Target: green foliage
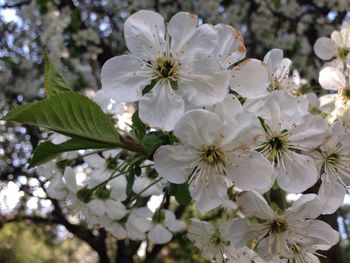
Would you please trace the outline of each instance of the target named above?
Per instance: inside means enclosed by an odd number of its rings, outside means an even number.
[[[169,133],[165,133],[157,131],[158,132],[151,132],[145,135],[143,139],[143,144],[149,153],[153,153],[159,146],[163,145],[172,144],[171,142],[171,138],[169,137]]]
[[[35,150],[29,164],[29,168],[45,163],[55,158],[61,154],[68,151],[72,151],[86,149],[106,149],[116,147],[111,144],[103,143],[76,137],[69,140],[60,144],[53,144],[52,142],[48,141],[41,143]]]
[[[174,196],[177,202],[181,204],[186,205],[190,204],[190,203],[192,199],[188,188],[190,186],[186,183],[182,184],[174,184],[170,183],[169,190],[169,194]]]
[[[0,263],[57,263],[75,263],[80,262],[84,258],[84,262],[96,262],[96,257],[87,244],[75,238],[66,238],[60,241],[54,239],[56,227],[48,225],[44,227],[41,225],[35,225],[22,222],[15,222],[3,226],[0,231]]]
[[[132,133],[135,138],[140,142],[142,141],[144,136],[145,136],[146,132],[146,125],[140,120],[139,116],[139,112],[137,109],[132,116],[132,120],[133,126]]]
[[[51,60],[47,52],[44,55],[45,64],[44,79],[44,84],[45,94],[48,98],[49,97],[62,92],[66,92],[71,91],[71,88],[67,85],[62,76],[57,70]]]
[[[157,79],[153,79],[150,84],[145,87],[142,91],[142,95],[144,95],[150,92],[154,87],[159,80]]]
[[[21,105],[16,107],[6,115],[3,119],[7,121],[11,121],[43,127],[74,138],[77,137],[97,142],[115,145],[119,144],[119,136],[111,119],[102,111],[98,105],[86,97],[72,92],[64,92],[50,97],[42,101]]]

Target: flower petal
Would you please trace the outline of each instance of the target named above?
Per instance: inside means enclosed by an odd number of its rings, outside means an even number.
[[[118,220],[124,217],[126,213],[126,209],[124,205],[121,202],[113,200],[106,200],[105,203],[107,215],[113,219]]]
[[[188,32],[182,35],[184,38],[177,42],[175,46],[172,47],[171,52],[174,57],[177,57],[182,65],[187,65],[189,62],[194,60],[197,63],[201,61],[197,61],[203,59],[206,57],[208,57],[215,48],[216,43],[217,39],[217,34],[212,25],[204,24],[196,28],[193,32],[191,27]]]
[[[235,95],[231,94],[227,94],[225,98],[221,103],[215,104],[212,106],[205,107],[205,109],[212,112],[216,114],[222,119],[228,121],[226,122],[230,122],[232,118],[236,117],[235,116],[243,111],[242,105]]]
[[[261,194],[255,191],[251,191],[238,194],[236,202],[239,208],[244,214],[244,215],[248,217],[253,216],[259,217],[258,218],[267,220],[275,217],[276,213],[272,210],[266,201]]]
[[[335,212],[343,203],[346,192],[347,192],[345,187],[337,180],[337,176],[333,174],[328,174],[330,175],[323,174],[321,178],[322,180],[321,186],[320,186],[318,194],[324,207],[322,214],[331,214]]]
[[[306,238],[311,238],[313,243],[313,247],[316,249],[321,250],[327,250],[339,242],[339,233],[333,229],[330,225],[320,220],[308,220],[303,223],[303,227],[300,231],[305,235],[306,232],[307,236]]]
[[[99,155],[97,154],[93,154],[91,155],[86,156],[83,158],[86,163],[87,163],[90,168],[100,168],[105,166],[106,162],[106,160]]]
[[[181,62],[184,66],[180,68],[179,77],[179,86],[184,94],[189,103],[195,106],[207,106],[222,102],[228,93],[229,79],[229,72],[222,67],[214,58],[208,57],[205,55],[198,61],[193,60],[186,62]]]
[[[153,242],[151,243],[158,244],[164,244],[170,241],[172,237],[172,233],[168,230],[162,225],[161,224],[157,224],[149,231],[148,236],[149,240]]]
[[[92,199],[87,205],[91,211],[93,213],[99,216],[103,216],[105,214],[106,210],[105,205],[103,201],[98,199]]]
[[[270,50],[264,57],[263,61],[267,66],[271,73],[273,73],[277,72],[283,59],[283,50],[274,48],[276,49],[274,49]]]
[[[204,145],[211,145],[219,136],[222,132],[223,125],[223,121],[215,114],[211,112],[199,109],[189,111],[182,117],[175,127],[174,132],[177,138],[179,138],[182,143],[191,145],[200,148]]]
[[[292,206],[285,211],[284,216],[287,216],[289,221],[297,221],[302,222],[306,219],[312,219],[317,217],[321,214],[322,210],[322,204],[318,196],[314,194],[304,194],[293,203]]]
[[[234,247],[239,248],[245,246],[247,241],[264,236],[268,233],[269,230],[262,225],[258,224],[254,225],[255,224],[250,224],[248,219],[234,219],[230,221],[231,225],[230,228],[230,233],[229,238],[231,243]]]
[[[265,64],[258,60],[254,59],[246,59],[237,66],[230,71],[231,75],[230,84],[230,88],[234,91],[245,97],[249,98],[253,98],[267,93],[267,89],[270,84],[270,76],[267,68]]]
[[[316,167],[315,161],[311,158],[307,156],[292,152],[288,152],[288,153],[284,155],[285,157],[283,161],[284,165],[281,164],[279,167],[276,167],[277,177],[276,179],[280,187],[284,190],[293,193],[298,193],[302,192],[306,190],[317,182],[318,176],[318,171]]]
[[[334,41],[331,39],[326,37],[322,37],[318,39],[317,40],[314,45],[314,50],[316,55],[323,60],[329,60],[335,56],[336,54],[337,48]]]
[[[337,68],[331,67],[325,67],[320,71],[319,76],[319,82],[321,86],[325,89],[332,90],[337,90],[342,89],[346,87],[346,82],[344,74],[339,70]]]
[[[182,145],[176,145],[174,146],[170,145],[166,145],[158,148],[154,156],[154,166],[160,177],[162,177],[172,183],[181,184],[185,182],[190,174],[194,168],[193,162],[197,160],[197,156]]]
[[[182,116],[184,112],[185,107],[183,99],[173,91],[169,83],[167,82],[160,83],[151,91],[145,95],[140,99],[139,106],[139,115],[141,120],[145,123],[152,127],[163,129],[167,131],[170,131],[174,129],[175,125]]]
[[[179,49],[183,46],[186,41],[192,36],[195,31],[197,27],[197,21],[198,19],[196,15],[186,12],[180,12],[176,14],[170,19],[170,20],[167,26],[167,28],[168,32],[171,37],[171,47],[172,53],[174,56],[176,53],[178,58],[180,55]]]
[[[330,138],[331,134],[330,129],[326,120],[317,116],[311,115],[306,115],[303,119],[303,121],[299,124],[294,125],[288,132],[289,136],[288,135],[289,140],[292,145],[305,150],[313,150],[315,149],[324,143]]]
[[[214,52],[217,58],[220,62],[226,68],[241,60],[245,57],[246,52],[246,48],[245,48],[243,39],[239,32],[234,28],[228,25],[222,24],[218,24],[213,27],[218,32],[218,39],[220,39]]]
[[[201,177],[192,181],[189,188],[191,196],[195,201],[197,209],[202,212],[206,212],[211,210],[217,207],[222,204],[228,199],[227,194],[227,187],[224,180],[221,175],[211,174],[203,174]]]
[[[259,153],[253,150],[246,149],[243,151],[235,150],[231,156],[228,156],[229,160],[226,164],[227,175],[228,175],[236,186],[240,189],[250,191],[250,190],[267,191],[269,186],[271,186],[274,179],[273,172],[273,168],[269,161],[266,159]]]
[[[128,17],[124,24],[124,33],[126,45],[131,53],[132,53],[142,60],[147,61],[151,60],[152,61],[156,59],[156,57],[162,55],[166,49],[166,43],[164,39],[165,31],[165,27],[163,17],[159,14],[155,12],[146,10],[141,10]]]
[[[106,96],[118,101],[131,102],[139,100],[142,95],[142,91],[151,81],[153,72],[149,69],[148,69],[145,63],[138,60],[133,56],[129,55],[124,55],[120,56],[117,56],[110,59],[106,62],[104,64],[101,71],[101,78],[102,88]]]

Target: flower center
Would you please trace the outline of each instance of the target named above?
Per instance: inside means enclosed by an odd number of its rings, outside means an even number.
[[[349,100],[350,98],[350,87],[348,88],[346,88],[342,90],[342,96],[345,98],[343,99]]]
[[[286,219],[284,218],[275,218],[277,219],[273,219],[270,223],[270,230],[272,233],[273,234],[280,234],[287,231],[288,229],[288,223]]]
[[[280,134],[276,134],[272,132],[268,129],[268,132],[266,140],[261,146],[256,149],[261,152],[265,157],[271,161],[273,161],[276,165],[278,164],[280,159],[282,158],[285,151],[288,150],[288,133],[286,130],[281,132]]]
[[[177,80],[178,75],[179,61],[172,58],[170,58],[158,57],[155,63],[154,70],[157,77],[164,79],[169,79],[175,81]]]
[[[218,163],[222,163],[224,160],[224,154],[221,148],[216,145],[211,145],[204,148],[200,157],[201,161],[202,161],[210,165],[214,165]]]
[[[327,158],[327,163],[333,165],[335,165],[338,161],[339,157],[338,154],[334,153],[332,154],[330,154]]]
[[[350,52],[350,49],[344,48],[339,48],[338,51],[338,55],[341,60],[345,61],[347,57],[347,56]]]
[[[267,89],[271,92],[277,90],[282,90],[283,88],[279,81],[278,81],[276,77],[274,77],[272,82]]]

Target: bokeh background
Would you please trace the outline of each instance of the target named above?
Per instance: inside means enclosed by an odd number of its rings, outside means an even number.
[[[0,0],[0,115],[4,115],[14,105],[43,98],[43,55],[45,50],[49,51],[51,57],[75,91],[87,92],[100,89],[100,68],[106,60],[126,51],[123,35],[123,23],[129,15],[141,9],[155,10],[163,15],[166,20],[179,11],[188,11],[198,15],[201,23],[224,23],[229,24],[240,30],[244,38],[248,57],[262,59],[267,51],[273,48],[282,48],[286,56],[293,60],[293,68],[298,70],[301,77],[308,80],[305,86],[305,91],[323,92],[317,83],[318,73],[322,64],[313,51],[313,45],[319,36],[329,36],[332,31],[340,28],[341,24],[350,19],[350,0],[240,0],[236,1],[204,0],[98,0],[12,0]],[[45,139],[47,134],[38,128],[17,125],[0,121],[0,263],[63,262],[132,262],[131,254],[144,253],[147,262],[205,262],[199,259],[198,253],[185,238],[177,237],[169,245],[156,247],[150,251],[140,250],[140,244],[118,242],[102,230],[89,230],[84,223],[71,219],[57,201],[48,198],[44,190],[44,183],[33,169],[27,171],[26,166],[33,150],[41,139]],[[343,206],[337,214],[321,218],[341,232],[341,242],[329,252],[323,262],[334,263],[350,262],[350,198],[347,197]]]

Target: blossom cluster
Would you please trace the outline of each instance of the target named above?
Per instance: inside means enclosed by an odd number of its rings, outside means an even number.
[[[124,32],[128,53],[110,59],[104,64],[101,74],[102,90],[95,94],[95,101],[116,120],[116,125],[122,133],[137,141],[135,131],[136,121],[145,126],[145,132],[154,136],[161,134],[171,139],[159,146],[146,158],[122,149],[67,153],[55,160],[39,167],[39,172],[48,179],[47,192],[50,197],[60,200],[92,227],[103,227],[118,239],[143,240],[147,239],[154,244],[164,244],[172,240],[174,233],[187,231],[187,236],[200,251],[203,257],[212,262],[319,262],[317,250],[327,250],[339,241],[338,232],[324,222],[316,219],[323,214],[332,214],[341,206],[350,182],[349,115],[350,26],[345,24],[340,31],[333,32],[331,38],[321,37],[314,45],[316,56],[328,61],[320,72],[319,83],[325,89],[338,92],[321,96],[320,101],[314,93],[302,94],[304,82],[292,68],[292,61],[284,57],[282,49],[271,49],[261,61],[254,58],[246,58],[246,50],[243,38],[235,28],[224,24],[199,24],[196,15],[183,12],[176,13],[166,25],[161,15],[152,11],[141,10],[130,16],[124,24]],[[182,206],[181,202],[172,198],[175,189],[187,189],[197,211],[205,213],[219,208],[226,215],[214,221],[204,221],[195,216],[189,220],[179,217],[173,210]],[[298,194],[300,198],[289,204],[284,197],[288,194]],[[281,193],[282,207],[277,206],[278,201],[271,198],[273,192]],[[66,139],[56,135],[51,138],[53,143]]]

